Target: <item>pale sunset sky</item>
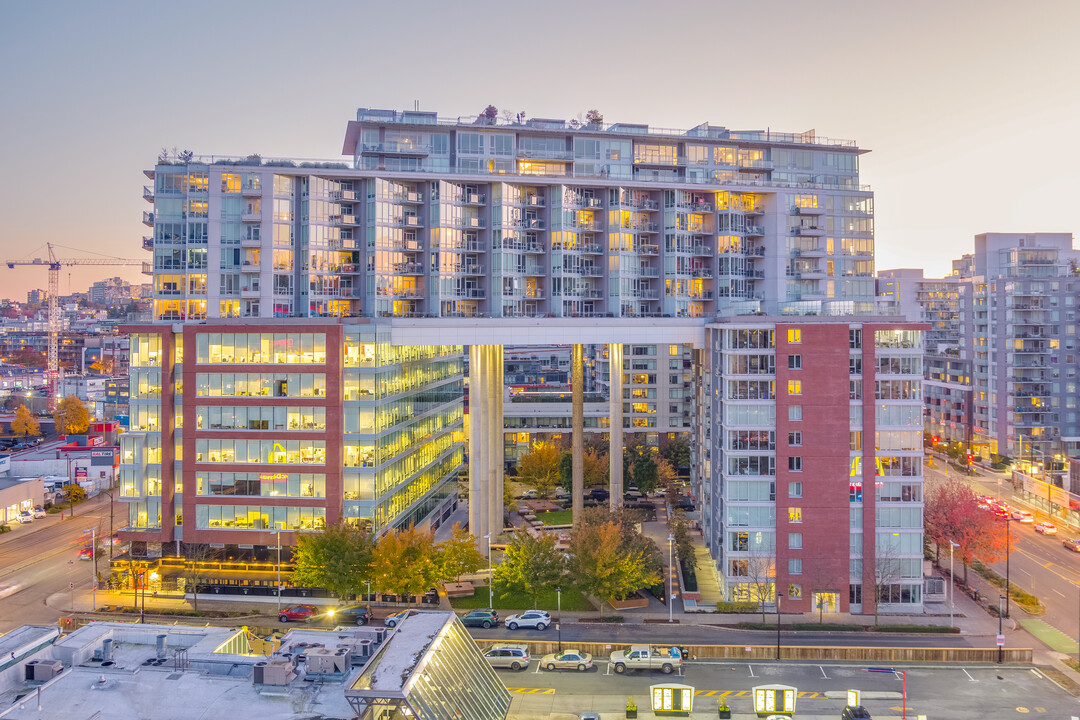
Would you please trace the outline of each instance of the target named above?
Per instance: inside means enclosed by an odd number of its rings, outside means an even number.
[[[142,248],[145,175],[163,146],[209,154],[339,158],[346,123],[359,107],[434,110],[447,117],[480,113],[488,104],[533,116],[570,118],[596,107],[607,120],[686,129],[704,122],[740,130],[815,131],[822,136],[851,139],[870,152],[861,158],[861,180],[876,192],[876,268],[922,267],[930,277],[949,273],[950,260],[971,249],[973,235],[982,232],[1076,232],[1080,225],[1080,1],[1016,2],[985,0],[682,2],[547,0],[539,2],[229,1],[141,2],[0,2],[0,260],[43,256],[46,242],[62,245],[64,257],[97,253],[149,261]],[[84,291],[91,281],[118,274],[136,283],[149,280],[135,268],[75,268],[62,274],[61,292]],[[25,301],[26,290],[47,285],[44,268],[10,270],[0,265],[0,296]]]

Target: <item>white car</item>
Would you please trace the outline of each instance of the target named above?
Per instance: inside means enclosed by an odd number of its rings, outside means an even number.
[[[519,495],[519,499],[538,499],[538,494],[535,489],[527,489]]]
[[[1030,512],[1021,510],[1012,510],[1012,519],[1023,523],[1030,524],[1035,522],[1033,515]]]
[[[31,512],[27,511],[23,511],[19,513],[17,518],[19,523],[24,524],[33,522],[33,516]]]
[[[1035,531],[1045,535],[1056,535],[1058,531],[1054,524],[1047,522],[1040,522],[1033,525]]]
[[[548,612],[540,610],[531,610],[520,614],[508,616],[505,620],[505,624],[508,629],[513,630],[520,628],[518,627],[526,628],[530,627],[539,630],[544,630],[552,623]]]
[[[0,584],[0,599],[7,597],[15,593],[19,590],[21,586],[17,584]]]

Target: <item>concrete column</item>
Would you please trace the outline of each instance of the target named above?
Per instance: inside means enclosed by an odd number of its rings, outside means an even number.
[[[489,402],[487,419],[488,455],[488,518],[487,525],[488,531],[497,534],[503,530],[504,506],[505,449],[504,432],[503,401],[505,389],[504,384],[504,350],[502,345],[490,345],[484,347],[488,357],[487,379],[489,392]]]
[[[610,504],[613,509],[622,506],[623,486],[623,345],[620,343],[608,344],[609,364],[609,464],[610,486]]]
[[[575,522],[582,517],[584,507],[583,502],[584,480],[583,458],[584,450],[583,377],[583,345],[575,344],[571,347],[572,422],[572,510]]]
[[[485,432],[487,425],[485,414],[487,403],[487,383],[485,375],[485,357],[482,346],[472,345],[469,349],[470,362],[469,367],[469,521],[470,533],[478,539],[480,551],[486,555],[488,545],[482,538],[488,533],[487,526],[488,515],[486,486],[488,457],[487,453]]]

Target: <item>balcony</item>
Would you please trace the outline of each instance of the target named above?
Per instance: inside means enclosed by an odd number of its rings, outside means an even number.
[[[478,193],[464,193],[464,192],[452,197],[451,201],[456,204],[465,205],[485,205],[487,200],[486,194]]]
[[[261,273],[261,265],[257,262],[253,262],[249,260],[245,260],[242,265],[241,272],[246,273]]]
[[[393,268],[396,273],[400,275],[423,275],[423,267],[422,263],[412,262],[402,262],[393,264]]]
[[[484,229],[486,226],[484,219],[476,217],[466,217],[455,220],[448,221],[452,227],[467,229]]]
[[[392,155],[422,157],[429,155],[431,148],[427,145],[418,145],[410,143],[388,142],[373,144],[363,144],[361,154],[366,156],[379,155]]]
[[[523,199],[521,204],[530,207],[546,207],[546,198],[538,195],[531,195],[524,198]]]
[[[676,206],[680,209],[693,213],[712,213],[714,210],[712,204],[702,201],[693,201],[680,203]]]
[[[245,223],[261,223],[261,212],[244,212],[241,216],[241,221]]]
[[[354,226],[358,224],[358,222],[355,216],[351,214],[333,214],[328,217],[331,224],[338,226]]]
[[[153,250],[154,246],[154,238],[151,236],[142,236],[142,248],[148,250]]]
[[[710,257],[715,253],[711,246],[698,244],[692,247],[690,254],[694,256],[705,257]]]
[[[261,290],[257,287],[247,286],[241,288],[241,297],[245,299],[258,299],[261,295]]]
[[[485,275],[484,266],[479,264],[458,264],[456,265],[451,265],[446,272],[454,274],[470,275],[481,276]]]
[[[546,225],[544,220],[540,218],[526,218],[510,222],[511,227],[528,230],[540,230],[544,229]]]
[[[659,225],[656,223],[632,223],[629,227],[623,228],[626,229],[643,233],[654,234],[659,232]]]
[[[601,232],[601,224],[595,221],[578,219],[569,226],[572,228],[588,232]]]
[[[710,268],[699,267],[689,268],[689,275],[693,278],[712,278],[712,272]]]
[[[569,162],[574,160],[574,156],[572,151],[562,150],[526,150],[519,148],[517,152],[517,157],[521,159],[530,160],[548,160]]]
[[[392,195],[392,198],[395,202],[405,204],[421,204],[423,201],[423,194],[415,191],[409,191]]]
[[[148,211],[144,211],[143,214],[142,223],[153,228],[155,216],[153,212]]]
[[[634,155],[634,166],[660,167],[664,168],[679,167],[685,167],[688,163],[687,156],[667,155]]]
[[[659,246],[654,244],[637,244],[632,247],[632,252],[641,255],[653,256],[658,255],[659,250]]]
[[[689,296],[690,300],[697,301],[709,301],[713,300],[714,294],[712,291],[702,291],[697,293],[691,293]]]
[[[575,195],[567,200],[564,207],[572,208],[595,209],[602,208],[603,202],[601,198],[580,196]]]
[[[143,199],[153,204],[155,198],[153,189],[149,186],[143,186]]]
[[[765,173],[770,172],[773,168],[773,163],[769,160],[759,159],[755,160],[739,159],[738,166],[740,172],[757,173]]]
[[[594,254],[592,255],[602,254],[602,249],[600,245],[592,243],[584,243],[586,244],[581,244],[574,249],[583,254]]]
[[[331,199],[337,202],[355,202],[357,199],[357,195],[355,191],[351,190],[339,190],[330,193]]]
[[[424,227],[421,218],[417,215],[405,215],[400,217],[392,219],[390,223],[393,227],[406,228],[417,228]]]
[[[747,236],[762,236],[765,234],[763,226],[755,225],[749,225],[744,227],[743,234]]]
[[[822,207],[809,207],[793,206],[791,211],[793,215],[812,215],[816,216],[825,214],[825,209]]]
[[[823,236],[825,232],[823,228],[816,226],[804,226],[802,227],[797,227],[793,229],[793,234],[797,236],[808,237],[818,237]]]
[[[260,237],[254,236],[243,236],[240,242],[242,248],[260,248],[262,244]]]
[[[423,252],[423,247],[420,242],[413,240],[405,240],[403,241],[395,241],[390,243],[390,249],[402,252]]]
[[[152,262],[143,262],[141,268],[142,274],[150,275],[154,275],[154,270]]]
[[[253,183],[249,181],[249,182],[243,184],[241,188],[241,193],[243,197],[261,197],[262,193],[261,187],[261,183]]]

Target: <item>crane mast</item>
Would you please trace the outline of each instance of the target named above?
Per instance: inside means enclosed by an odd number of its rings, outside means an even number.
[[[17,266],[35,266],[48,265],[48,343],[46,377],[48,389],[47,405],[50,412],[55,408],[57,390],[60,374],[59,351],[59,339],[61,320],[58,302],[60,269],[64,266],[86,265],[115,266],[143,265],[143,261],[139,260],[118,258],[57,258],[54,252],[52,243],[47,243],[48,259],[47,263],[38,258],[28,261],[6,261],[7,268],[13,269]]]

